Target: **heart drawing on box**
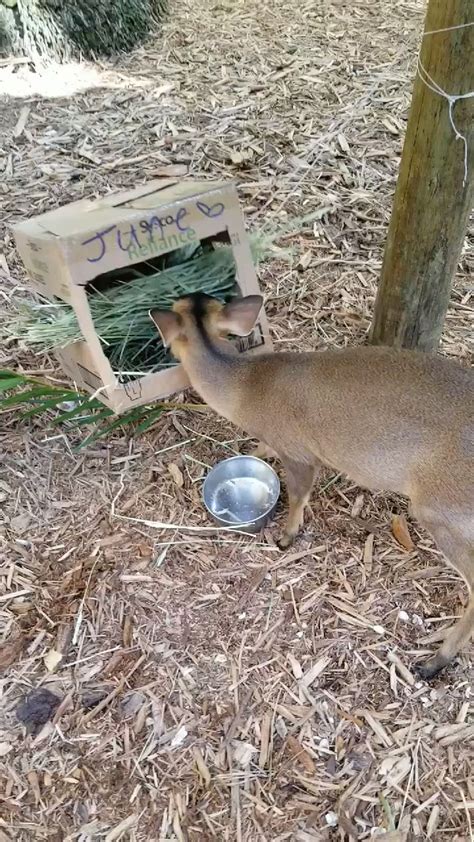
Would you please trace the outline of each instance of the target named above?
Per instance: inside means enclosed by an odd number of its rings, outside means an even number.
[[[209,218],[213,218],[218,217],[224,212],[225,208],[223,203],[219,202],[212,205],[209,205],[202,201],[197,201],[196,206],[201,213]]]

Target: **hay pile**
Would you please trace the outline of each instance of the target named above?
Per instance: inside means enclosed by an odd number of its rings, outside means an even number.
[[[153,262],[113,273],[115,285],[105,290],[91,286],[89,299],[93,320],[104,350],[114,371],[121,381],[156,371],[175,363],[164,348],[149,315],[151,308],[170,309],[175,299],[200,289],[223,300],[230,297],[235,290],[235,267],[230,247],[214,251],[203,251],[174,266],[157,271]],[[61,348],[83,338],[73,309],[60,301],[26,305],[17,322],[10,329],[10,334],[40,352]]]

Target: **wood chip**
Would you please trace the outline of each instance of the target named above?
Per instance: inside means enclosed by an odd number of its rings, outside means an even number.
[[[327,656],[322,656],[313,666],[302,675],[299,683],[308,689],[313,683],[324,671],[331,661],[331,659]]]
[[[124,619],[123,623],[122,636],[122,641],[125,648],[129,648],[132,644],[133,634],[133,621],[130,615],[127,614]]]
[[[202,503],[202,479],[214,463],[252,448],[241,431],[216,413],[185,408],[199,401],[188,391],[167,401],[167,411],[142,435],[132,426],[110,428],[104,439],[76,449],[92,426],[58,423],[55,409],[23,420],[20,407],[0,415],[0,593],[1,743],[11,747],[2,758],[0,838],[45,842],[55,834],[68,842],[203,839],[242,842],[324,842],[361,837],[385,842],[467,840],[474,799],[472,772],[472,698],[467,695],[472,644],[465,647],[460,661],[429,685],[418,680],[413,666],[463,611],[464,587],[422,525],[409,519],[401,544],[389,530],[397,496],[367,490],[328,470],[318,479],[302,531],[292,548],[282,552],[275,546],[287,512],[287,476],[277,460],[283,491],[276,516],[259,536],[212,531]],[[258,271],[276,351],[355,347],[366,343],[380,274],[426,7],[424,2],[277,2],[197,2],[172,5],[164,25],[129,54],[51,66],[11,57],[1,58],[2,124],[0,198],[5,223],[0,250],[0,323],[29,302],[29,282],[10,229],[18,222],[77,200],[88,200],[152,181],[196,177],[212,186],[235,180],[248,232],[289,230],[276,240],[272,258],[259,260]],[[467,247],[459,261],[439,353],[466,366],[473,363],[473,250]],[[1,339],[0,366],[52,384],[70,386],[54,353],[31,353],[19,343]],[[456,32],[425,37],[422,56],[453,47]],[[43,658],[52,649],[64,659],[49,673]],[[438,97],[440,120],[448,126],[448,104]],[[462,170],[462,145],[453,140],[453,153]],[[108,234],[108,244],[127,260],[116,237]],[[117,512],[134,520],[124,523],[110,516],[114,499]],[[455,94],[453,78],[432,78]],[[44,270],[44,255],[34,255],[38,273]],[[471,32],[462,30],[467,51]]]
[[[30,107],[25,105],[21,109],[19,117],[15,127],[13,131],[13,136],[15,139],[19,139],[23,133],[25,129],[30,111]]]
[[[388,660],[393,664],[400,675],[409,686],[412,687],[414,686],[416,682],[415,678],[409,670],[403,663],[395,652],[388,652]]]
[[[364,717],[369,725],[380,740],[386,747],[390,747],[393,745],[393,741],[381,724],[379,720],[368,710],[364,710],[360,712]]]
[[[435,804],[432,809],[429,817],[426,829],[426,835],[428,839],[433,838],[438,826],[439,822],[440,812],[440,808],[438,804]]]
[[[211,781],[211,775],[209,770],[204,760],[204,758],[199,748],[194,746],[193,750],[193,754],[196,765],[201,776],[206,785],[209,785]]]

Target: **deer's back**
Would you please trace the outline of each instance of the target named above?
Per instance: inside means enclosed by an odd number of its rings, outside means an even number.
[[[303,354],[275,354],[254,362],[250,388],[254,396],[255,420],[259,430],[251,430],[279,450],[294,451],[295,458],[309,458],[311,454],[350,476],[361,485],[409,494],[408,486],[419,465],[435,459],[450,463],[457,470],[472,470],[474,455],[474,376],[472,371],[443,358],[414,352],[368,347]]]

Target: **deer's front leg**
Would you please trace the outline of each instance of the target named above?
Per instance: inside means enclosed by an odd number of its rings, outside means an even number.
[[[263,442],[259,442],[257,446],[251,451],[249,455],[261,459],[279,459],[278,454],[271,448]]]
[[[283,535],[279,542],[279,547],[284,550],[292,544],[304,521],[304,511],[309,499],[315,478],[320,469],[320,465],[301,463],[282,457],[282,461],[285,469],[289,504],[289,511],[287,521]]]

